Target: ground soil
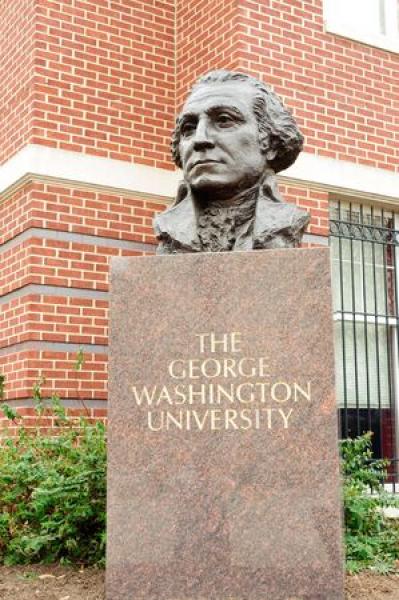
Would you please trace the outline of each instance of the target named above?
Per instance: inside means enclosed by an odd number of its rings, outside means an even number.
[[[49,566],[8,567],[0,567],[0,600],[104,600],[104,571],[93,569],[78,569]],[[346,600],[399,600],[399,574],[387,576],[382,576],[365,573],[347,577],[346,588]]]
[[[0,567],[0,600],[7,600],[101,600],[105,599],[104,586],[104,571],[95,569],[85,569],[67,568],[55,566],[27,566],[23,567]]]
[[[346,580],[346,600],[399,600],[399,573],[394,575],[384,576],[364,573],[358,575],[348,576]]]

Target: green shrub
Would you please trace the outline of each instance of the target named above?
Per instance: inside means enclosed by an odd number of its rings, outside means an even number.
[[[352,573],[365,569],[372,569],[381,573],[393,570],[395,566],[395,561],[399,559],[399,529],[398,524],[384,516],[383,509],[388,506],[398,506],[398,499],[384,491],[383,482],[386,476],[387,460],[372,460],[371,439],[371,432],[355,439],[347,439],[341,442],[342,468],[344,483],[343,489],[344,497],[345,536],[347,570]]]
[[[76,562],[88,564],[103,564],[105,548],[106,494],[106,457],[105,426],[99,422],[93,424],[86,418],[73,418],[67,415],[56,394],[47,404],[41,399],[40,382],[34,391],[36,417],[40,420],[51,414],[56,416],[56,425],[49,433],[43,432],[39,425],[33,428],[27,426],[27,421],[6,404],[1,405],[2,410],[13,426],[18,425],[18,435],[3,438],[0,450],[0,561],[8,565],[43,562]]]

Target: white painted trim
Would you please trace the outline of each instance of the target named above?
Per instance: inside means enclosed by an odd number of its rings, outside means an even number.
[[[325,31],[354,41],[360,42],[366,45],[389,51],[395,53],[399,53],[399,40],[386,35],[368,34],[351,27],[342,25],[337,25],[334,23],[326,22],[325,23]]]
[[[280,175],[282,182],[286,178],[318,185],[334,191],[361,196],[363,195],[389,199],[399,202],[399,173],[358,164],[315,155],[303,152],[294,164]]]
[[[346,2],[345,9],[334,0],[324,0],[323,5],[325,31],[343,37],[371,46],[398,53],[399,51],[398,10],[397,0],[379,0],[380,4],[380,11],[383,10],[384,18],[381,24],[383,32],[374,32],[367,31],[362,23],[361,15],[357,15],[355,11],[355,7],[351,6],[350,2]],[[365,5],[364,10],[368,10]]]
[[[83,184],[104,187],[169,198],[174,198],[178,183],[182,176],[180,171],[170,171],[126,162],[67,151],[32,144],[25,147],[0,167],[0,194],[28,175],[47,177]],[[372,196],[378,199],[399,202],[399,178],[397,173],[389,171],[323,157],[303,152],[294,165],[278,176],[283,181],[322,187],[330,191],[339,192],[368,198]]]
[[[33,144],[29,144],[16,154],[0,168],[0,193],[28,174],[44,176],[73,181],[81,183],[123,189],[157,196],[174,197],[180,176],[177,171],[170,171],[108,158],[100,157]]]

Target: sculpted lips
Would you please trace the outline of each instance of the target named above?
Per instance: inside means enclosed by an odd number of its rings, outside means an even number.
[[[200,159],[192,163],[191,167],[190,165],[190,170],[198,166],[204,165],[215,164],[221,164],[223,161],[211,159]]]

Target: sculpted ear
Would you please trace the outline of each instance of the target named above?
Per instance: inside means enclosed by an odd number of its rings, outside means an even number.
[[[268,148],[265,154],[266,154],[266,158],[268,162],[269,163],[273,161],[276,157],[277,153],[277,149],[269,148]]]
[[[266,159],[268,163],[269,163],[275,159],[278,151],[277,148],[272,147],[274,146],[273,141],[269,135],[262,135],[260,138],[260,144],[262,153],[265,154]]]

